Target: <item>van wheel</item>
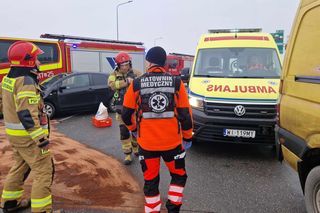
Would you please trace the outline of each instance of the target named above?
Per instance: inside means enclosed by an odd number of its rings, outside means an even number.
[[[55,110],[56,112],[54,105],[48,102],[47,101],[44,105],[44,110],[47,114],[50,119],[53,118],[54,114],[55,116]]]
[[[308,213],[319,213],[320,211],[320,166],[316,166],[318,167],[313,168],[308,175],[307,178],[305,185],[305,202],[307,210]]]

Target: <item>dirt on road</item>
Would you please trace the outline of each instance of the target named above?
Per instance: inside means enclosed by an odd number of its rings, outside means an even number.
[[[52,190],[54,201],[54,206],[58,208],[72,209],[85,208],[112,210],[123,212],[143,212],[143,201],[144,203],[143,193],[138,183],[120,162],[111,157],[96,150],[92,149],[57,132],[53,125],[50,138],[50,149],[54,156],[55,168],[55,175]],[[3,122],[0,122],[0,186],[1,194],[6,175],[14,161],[12,157],[12,150],[6,137]],[[25,196],[29,196],[32,182],[32,171],[29,177],[25,184]]]

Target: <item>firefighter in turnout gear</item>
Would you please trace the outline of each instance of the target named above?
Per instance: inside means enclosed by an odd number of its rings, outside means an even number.
[[[133,152],[138,157],[138,145],[135,137],[130,132],[123,122],[121,118],[121,114],[123,102],[124,95],[129,85],[136,77],[141,75],[141,72],[132,69],[132,65],[131,58],[126,52],[121,52],[115,57],[115,61],[117,65],[115,71],[111,73],[108,80],[108,84],[114,92],[114,103],[116,110],[116,120],[118,121],[120,130],[120,138],[122,145],[122,149],[125,155],[124,164],[127,165],[131,164],[132,160],[131,153]]]
[[[137,140],[139,145],[139,158],[144,176],[145,212],[148,213],[160,212],[161,204],[159,189],[159,180],[160,158],[162,157],[166,165],[170,172],[171,178],[166,205],[169,213],[178,213],[182,204],[183,191],[186,183],[187,177],[185,166],[185,150],[191,147],[192,141],[192,132],[193,126],[191,108],[188,101],[188,97],[184,85],[179,77],[173,76],[165,72],[164,66],[166,59],[166,53],[164,49],[160,47],[153,47],[147,53],[146,58],[148,69],[147,73],[134,80],[130,85],[124,99],[122,115],[122,119],[132,133],[137,136]]]
[[[1,197],[1,207],[4,212],[12,212],[18,209],[28,207],[30,200],[22,200],[23,192],[23,185],[31,170],[33,174],[33,182],[31,194],[31,206],[32,212],[52,212],[52,201],[51,188],[54,171],[54,167],[51,154],[48,148],[49,142],[49,124],[47,116],[43,110],[44,104],[41,96],[37,78],[38,67],[39,63],[36,57],[44,52],[32,43],[23,41],[17,41],[10,46],[8,52],[8,58],[11,65],[11,68],[7,76],[2,81],[1,87],[3,111],[6,133],[13,150],[15,162],[8,174],[5,182]],[[57,213],[62,211],[53,211]]]

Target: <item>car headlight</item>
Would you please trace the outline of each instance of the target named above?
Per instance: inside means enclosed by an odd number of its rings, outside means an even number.
[[[203,98],[196,97],[192,96],[189,96],[189,103],[192,107],[200,109],[203,109],[203,100],[204,102]]]

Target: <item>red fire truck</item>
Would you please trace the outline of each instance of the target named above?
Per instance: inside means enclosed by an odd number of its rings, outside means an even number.
[[[177,53],[169,53],[169,55],[167,57],[166,64],[165,68],[167,72],[171,73],[173,75],[181,75],[181,70],[185,68],[191,68],[193,63],[194,57],[193,55],[189,55]]]
[[[134,42],[110,40],[72,36],[52,34],[44,34],[39,37],[47,39],[46,40],[42,40],[0,37],[0,83],[3,77],[7,74],[10,68],[10,64],[8,62],[7,52],[10,45],[19,40],[29,41],[34,43],[42,49],[45,53],[38,57],[40,62],[41,62],[39,80],[43,80],[59,73],[82,72],[104,72],[109,73],[113,71],[115,66],[114,57],[120,51],[125,51],[129,53],[132,59],[133,68],[144,71],[144,63],[145,49],[142,42]]]

